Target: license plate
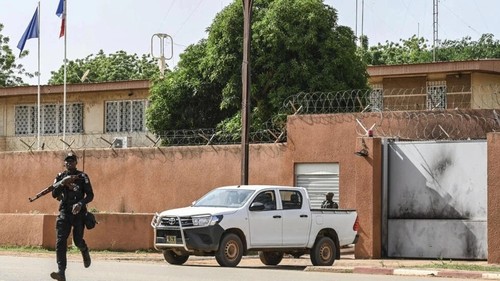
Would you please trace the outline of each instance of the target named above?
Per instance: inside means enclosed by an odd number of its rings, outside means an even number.
[[[166,236],[166,243],[169,244],[177,244],[176,240],[176,236]]]

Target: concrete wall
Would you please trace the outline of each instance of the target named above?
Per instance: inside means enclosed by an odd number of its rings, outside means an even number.
[[[85,231],[85,239],[91,249],[101,249],[131,251],[143,249],[152,249],[154,233],[150,225],[153,216],[150,214],[96,214],[96,220],[99,222],[94,229]],[[23,246],[29,245],[34,246],[39,246],[49,249],[54,249],[56,237],[55,230],[55,225],[56,215],[42,214],[0,214],[0,219],[2,226],[0,229],[0,245]],[[71,234],[68,240],[68,245],[72,244]]]
[[[95,200],[88,206],[98,212],[98,218],[106,222],[87,234],[93,248],[126,247],[137,248],[150,247],[152,230],[149,224],[154,212],[187,205],[214,187],[241,183],[240,145],[212,146],[112,149],[79,150],[75,151],[80,158],[78,167],[89,174],[96,194]],[[356,247],[356,258],[381,258],[381,139],[362,137],[360,127],[351,114],[339,115],[312,115],[290,116],[288,120],[288,139],[286,144],[259,144],[250,146],[249,184],[271,184],[294,185],[294,165],[298,163],[340,163],[340,207],[357,209],[360,221],[360,240]],[[0,212],[1,224],[9,220],[17,220],[17,215],[39,234],[43,225],[55,225],[44,219],[44,224],[37,218],[40,214],[55,215],[58,203],[48,195],[32,203],[27,199],[52,183],[54,177],[62,168],[64,151],[36,151],[30,152],[12,152],[0,153]],[[488,137],[488,176],[488,185],[497,188],[489,191],[489,207],[500,200],[498,163],[494,156],[500,151],[500,133]],[[497,242],[488,249],[493,262],[500,262],[499,253],[492,246],[500,243],[500,239],[493,239],[500,231],[493,225],[488,226],[497,232],[489,233],[488,243]],[[368,116],[361,121],[368,127],[377,122],[378,116]],[[5,237],[16,237],[15,234],[0,233],[0,244],[11,244]],[[364,144],[369,152],[367,158],[354,155]],[[488,221],[499,223],[497,209],[495,214],[489,213]],[[54,239],[54,235],[43,228],[43,239]],[[4,232],[14,229],[16,234],[25,233],[19,228],[2,228]],[[40,245],[38,240],[22,241],[22,243]],[[126,215],[142,214],[132,220]],[[132,233],[139,236],[127,242]]]

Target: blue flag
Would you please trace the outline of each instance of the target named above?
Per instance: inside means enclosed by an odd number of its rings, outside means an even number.
[[[24,48],[25,44],[28,39],[35,38],[39,38],[39,27],[38,10],[38,6],[26,30],[22,36],[17,46],[20,50],[20,54],[21,54]]]

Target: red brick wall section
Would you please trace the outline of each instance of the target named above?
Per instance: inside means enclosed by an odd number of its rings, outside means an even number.
[[[43,241],[43,223],[44,215],[16,214],[0,214],[0,219],[1,225],[0,229],[1,245],[19,246],[30,245],[37,245],[41,246]],[[55,240],[55,235],[53,237]]]
[[[487,166],[488,171],[487,173],[488,177],[487,181],[488,187],[488,204],[487,208],[488,212],[487,220],[488,258],[488,263],[500,263],[500,240],[500,161],[500,133],[489,133],[487,137],[487,151],[488,155]]]
[[[352,179],[355,183],[356,203],[360,226],[358,233],[360,235],[359,242],[355,248],[355,258],[381,258],[381,200],[382,196],[381,191],[381,168],[382,164],[381,141],[379,138],[360,137],[356,141],[356,152],[364,148],[368,151],[368,156],[355,156],[355,174]]]
[[[152,249],[154,236],[153,229],[150,225],[153,215],[151,214],[96,214],[96,220],[99,222],[94,229],[85,231],[85,239],[91,249],[102,249],[115,250],[132,251],[140,249]]]

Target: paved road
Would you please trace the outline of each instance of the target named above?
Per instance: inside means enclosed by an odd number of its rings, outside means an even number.
[[[85,269],[81,261],[77,260],[70,260],[68,264],[67,280],[90,281],[145,281],[149,280],[160,281],[194,281],[202,280],[227,281],[231,280],[246,281],[264,280],[283,281],[297,280],[318,281],[327,280],[350,281],[358,280],[363,281],[373,280],[378,281],[390,281],[394,280],[411,281],[423,280],[456,281],[470,279],[424,277],[392,276],[326,272],[307,271],[305,266],[299,265],[286,265],[275,267],[266,267],[262,265],[244,265],[233,268],[224,268],[198,260],[193,260],[182,266],[173,266],[165,263],[153,262],[141,262],[106,260],[94,260],[91,268]],[[20,257],[4,255],[0,257],[0,281],[27,281],[50,280],[49,273],[55,269],[54,257]]]

